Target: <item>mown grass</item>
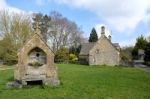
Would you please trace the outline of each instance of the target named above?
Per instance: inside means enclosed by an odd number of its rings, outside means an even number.
[[[0,99],[150,99],[150,73],[135,68],[119,67],[96,66],[77,65],[69,64],[68,64],[57,64],[58,68],[59,78],[62,84],[58,87],[51,87],[43,86],[45,87],[40,86],[28,87],[20,89],[10,89],[12,90],[5,89],[5,84],[9,81],[13,79],[13,70],[10,70],[0,71]]]

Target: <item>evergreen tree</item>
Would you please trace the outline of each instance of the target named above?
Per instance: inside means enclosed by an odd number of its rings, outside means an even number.
[[[96,28],[93,28],[90,34],[89,41],[90,42],[96,42],[98,39],[97,33],[95,29]]]

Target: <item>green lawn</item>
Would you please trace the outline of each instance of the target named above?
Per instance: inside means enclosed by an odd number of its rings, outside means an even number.
[[[0,99],[150,99],[150,73],[134,68],[117,67],[97,66],[89,66],[81,65],[63,64],[59,64],[57,65],[58,67],[59,77],[61,81],[61,85],[59,87],[55,87],[55,88],[45,86],[44,88],[40,86],[35,86],[30,88],[16,89],[10,89],[12,90],[5,89],[5,85],[9,80],[13,79],[13,70],[6,70],[0,71]]]

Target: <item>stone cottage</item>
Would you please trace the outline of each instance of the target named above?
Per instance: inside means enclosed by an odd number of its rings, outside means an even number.
[[[20,81],[23,85],[27,85],[29,82],[33,82],[40,81],[45,84],[54,86],[59,84],[59,81],[57,77],[57,70],[55,65],[54,64],[54,54],[47,44],[44,41],[41,35],[39,30],[37,29],[35,33],[32,35],[31,39],[28,40],[20,50],[18,53],[18,63],[15,68],[14,77],[15,80]]]
[[[80,54],[79,55],[79,59],[82,61],[84,61],[90,65],[111,65],[109,66],[119,65],[120,63],[120,47],[118,43],[112,43],[111,40],[111,36],[108,37],[108,39],[105,35],[105,28],[103,25],[101,28],[101,36],[98,40],[98,41],[93,43],[93,41],[91,44],[91,42],[83,44],[81,48]]]

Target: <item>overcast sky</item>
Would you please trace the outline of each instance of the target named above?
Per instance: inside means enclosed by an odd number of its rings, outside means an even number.
[[[122,46],[134,45],[136,38],[141,35],[148,36],[150,36],[150,0],[0,0],[0,10],[3,9],[9,9],[12,11],[18,12],[22,12],[23,11],[27,13],[32,12],[39,12],[47,14],[49,14],[49,12],[54,10],[60,12],[62,15],[75,22],[80,26],[81,26],[84,32],[83,36],[85,37],[89,37],[90,32],[93,27],[95,27],[99,35],[100,29],[102,25],[106,26],[107,31],[107,35],[111,34],[112,36],[112,41],[114,42],[118,42]]]

